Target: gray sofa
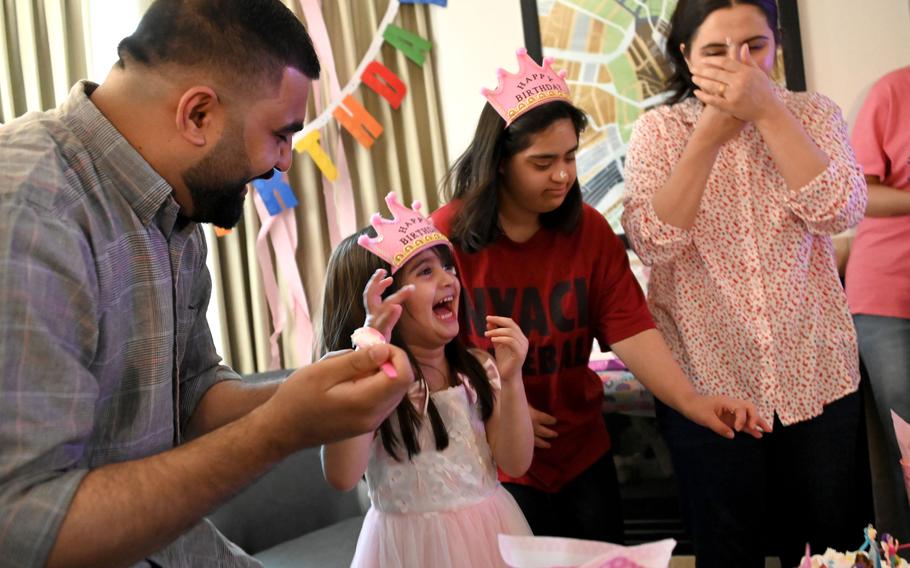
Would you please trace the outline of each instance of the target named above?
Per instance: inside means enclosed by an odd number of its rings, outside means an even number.
[[[322,474],[318,448],[310,448],[292,455],[232,499],[212,513],[209,518],[225,536],[261,561],[268,568],[317,568],[350,567],[367,503],[364,490],[342,493],[329,486]],[[253,381],[281,376],[281,372],[244,377]]]

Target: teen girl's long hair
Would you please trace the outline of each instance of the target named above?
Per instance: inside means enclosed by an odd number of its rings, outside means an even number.
[[[366,315],[362,294],[369,279],[380,267],[391,273],[389,264],[356,243],[360,235],[376,236],[375,230],[370,226],[341,241],[332,254],[327,269],[321,323],[317,338],[317,350],[321,357],[331,351],[352,348],[351,334],[364,323]],[[409,459],[421,451],[417,434],[422,421],[420,413],[406,395],[398,405],[394,413],[400,428],[400,438],[393,427],[391,415],[383,421],[379,430],[383,447],[395,460],[402,461],[397,449],[403,445]],[[492,415],[494,394],[483,366],[457,338],[445,345],[445,355],[454,373],[463,373],[477,393],[483,421]],[[447,429],[431,397],[427,413],[433,432],[437,450],[446,449],[449,440]],[[390,342],[405,351],[418,381],[424,378],[416,359],[397,331],[393,330]],[[432,248],[444,265],[454,265],[451,249],[443,245]],[[385,292],[384,297],[393,293],[401,287],[400,272],[394,276],[392,286]]]
[[[477,252],[492,243],[501,232],[498,221],[498,209],[499,193],[503,188],[502,170],[508,160],[531,145],[533,136],[544,130],[558,120],[570,119],[578,137],[588,124],[584,112],[566,101],[554,101],[534,108],[518,118],[509,126],[488,102],[483,108],[472,142],[443,179],[443,193],[447,201],[457,199],[462,201],[461,208],[453,221],[450,239],[467,252]],[[540,215],[540,226],[568,233],[574,230],[582,217],[582,195],[577,178],[558,209]]]

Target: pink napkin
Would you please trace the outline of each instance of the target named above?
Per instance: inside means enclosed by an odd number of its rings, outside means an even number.
[[[515,536],[499,534],[500,551],[506,564],[513,568],[667,568],[669,564],[676,541],[671,539],[629,547],[602,542],[552,537],[539,537]]]
[[[897,440],[902,456],[904,462],[910,463],[910,425],[892,410],[891,415]]]
[[[910,425],[892,410],[891,414],[897,440],[901,452],[902,458],[900,461],[902,467],[905,486],[908,497],[908,503],[910,503]]]

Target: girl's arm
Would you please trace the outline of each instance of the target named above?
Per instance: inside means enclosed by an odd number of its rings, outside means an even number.
[[[650,111],[637,120],[629,145],[626,163],[626,188],[624,196],[622,224],[635,250],[646,265],[657,265],[671,262],[692,244],[694,227],[708,181],[721,147],[739,133],[743,127],[743,122],[716,108],[706,106],[701,112],[692,133],[671,116],[659,109]],[[675,149],[685,139],[682,151]]]
[[[757,438],[761,438],[761,433],[771,431],[771,426],[760,417],[752,403],[722,396],[704,396],[698,394],[673,357],[661,334],[655,329],[649,329],[610,345],[612,350],[626,365],[635,376],[653,395],[691,420],[712,430],[717,434],[730,438],[734,437],[734,430],[739,431],[745,427],[748,433]]]
[[[885,217],[905,215],[910,215],[910,191],[897,189],[883,184],[879,177],[867,175],[866,179],[868,186],[868,202],[865,213],[867,217]]]
[[[371,444],[375,433],[368,433],[356,437],[325,445],[321,449],[322,466],[325,479],[336,489],[343,491],[348,491],[354,488],[363,476],[368,464]]]
[[[784,180],[788,191],[786,206],[792,214],[804,222],[810,233],[821,235],[835,234],[857,224],[862,218],[866,205],[866,184],[849,143],[846,126],[839,107],[831,100],[819,94],[809,94],[798,118],[772,91],[770,79],[750,58],[748,46],[744,45],[738,58],[715,58],[693,72],[694,81],[700,85],[726,84],[722,97],[710,93],[714,88],[695,91],[696,96],[708,106],[714,106],[745,121],[754,122],[770,152],[774,163]]]
[[[745,124],[728,113],[707,105],[700,114],[694,130],[678,162],[674,165],[670,175],[665,184],[656,191],[652,199],[652,204],[657,217],[664,223],[687,230],[692,228],[698,213],[707,182],[721,146],[738,135]]]
[[[342,491],[347,491],[355,487],[364,474],[368,464],[371,444],[376,432],[372,432],[331,444],[323,445],[321,449],[322,465],[325,479],[335,488]],[[382,295],[394,282],[384,269],[379,269],[371,277],[364,288],[363,297],[366,319],[364,325],[376,329],[388,341],[403,309],[401,305],[413,291],[414,287],[410,285],[402,288],[383,300]]]
[[[500,469],[511,477],[520,477],[527,471],[531,464],[534,446],[534,435],[522,378],[521,369],[527,353],[528,341],[514,321],[508,317],[487,316],[488,329],[485,334],[494,344],[496,362],[494,369],[489,369],[494,363],[488,359],[484,362],[484,368],[499,374],[501,385],[500,393],[494,399],[493,413],[486,423],[486,433],[493,457]]]

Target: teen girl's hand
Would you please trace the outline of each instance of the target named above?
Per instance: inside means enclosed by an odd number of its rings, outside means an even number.
[[[707,141],[710,145],[718,147],[737,137],[744,127],[746,123],[714,105],[706,104],[701,113],[696,123],[693,139],[699,137]]]
[[[726,56],[706,57],[702,64],[691,68],[694,83],[699,87],[694,93],[697,98],[707,105],[716,107],[743,121],[755,122],[772,112],[779,110],[782,104],[773,92],[771,79],[752,58],[748,44],[744,42],[738,51],[731,45]]]
[[[711,396],[695,395],[680,406],[680,410],[686,417],[724,437],[733,438],[736,432],[744,431],[756,438],[761,438],[764,432],[770,432],[772,428],[766,421],[759,416],[757,411],[752,403],[723,396]]]
[[[385,269],[380,269],[375,272],[367,283],[363,293],[363,299],[366,315],[364,326],[376,329],[385,337],[386,341],[390,341],[392,331],[399,319],[403,310],[402,303],[406,301],[414,291],[414,285],[406,285],[383,300],[382,295],[393,284],[393,277],[387,276]]]
[[[498,316],[486,316],[487,329],[484,336],[490,338],[494,345],[495,361],[503,382],[516,380],[521,381],[521,369],[526,357],[528,349],[528,341],[517,324],[511,318]]]

